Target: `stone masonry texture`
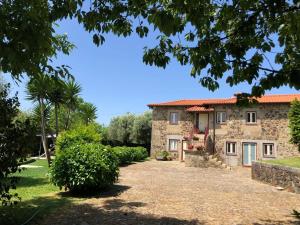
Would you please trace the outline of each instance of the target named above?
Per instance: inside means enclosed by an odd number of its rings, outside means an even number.
[[[212,138],[214,133],[213,129],[215,125],[215,154],[225,163],[233,166],[242,165],[242,153],[243,143],[256,143],[256,147],[257,151],[256,160],[261,160],[270,159],[263,155],[263,144],[268,143],[273,144],[275,152],[274,158],[281,158],[295,156],[299,156],[299,152],[296,147],[289,142],[290,138],[288,124],[288,112],[291,105],[284,103],[272,104],[260,104],[246,108],[242,108],[235,105],[221,105],[211,106],[216,110],[209,113],[209,134]],[[182,105],[177,107],[153,107],[153,114],[152,131],[151,154],[153,157],[156,151],[168,150],[168,138],[174,136],[181,137],[178,147],[178,152],[171,152],[176,157],[180,156],[182,147],[181,143],[185,135],[189,134],[193,127],[195,122],[195,113],[186,112]],[[216,112],[226,112],[227,119],[225,123],[221,124],[214,124],[214,120]],[[236,155],[226,155],[226,142],[236,142],[237,150]],[[257,120],[256,124],[246,124],[246,118],[247,112],[256,112]],[[179,123],[176,125],[170,125],[169,120],[170,112],[179,112]]]
[[[253,162],[252,165],[252,179],[258,180],[272,185],[275,186],[279,186],[288,190],[292,192],[300,193],[300,169],[298,168],[293,168],[285,166],[271,164],[267,163],[259,162]]]

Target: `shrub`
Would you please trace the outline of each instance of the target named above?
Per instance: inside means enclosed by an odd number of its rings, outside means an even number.
[[[162,150],[164,151],[157,151],[155,155],[156,159],[159,160],[171,160],[171,157],[168,151]]]
[[[133,152],[134,158],[133,160],[136,161],[140,161],[145,159],[148,157],[148,153],[146,149],[147,148],[142,147],[131,147],[131,151]]]
[[[89,192],[99,190],[108,187],[118,180],[118,159],[114,153],[110,149],[98,144],[77,144],[64,149],[58,153],[53,163],[51,170],[51,180],[53,183],[61,188],[67,189],[73,192],[77,192],[81,193],[87,191]]]
[[[101,138],[96,126],[93,124],[91,124],[86,126],[84,125],[77,126],[76,128],[68,131],[61,132],[58,136],[58,137],[56,141],[56,149],[59,150],[65,149],[73,145],[79,144],[90,143],[100,143]]]
[[[120,165],[121,164],[126,164],[130,163],[134,161],[140,161],[146,159],[148,156],[147,150],[143,147],[128,147],[122,146],[124,147],[116,147],[112,148],[112,150],[116,155],[118,157]]]

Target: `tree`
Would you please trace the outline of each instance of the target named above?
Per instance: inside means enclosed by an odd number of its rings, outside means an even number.
[[[51,162],[50,152],[49,152],[47,143],[46,130],[46,124],[45,115],[46,105],[47,105],[49,85],[51,81],[49,76],[43,74],[39,74],[29,81],[27,85],[27,99],[38,103],[38,106],[40,111],[40,115],[41,135],[43,147],[48,161],[48,165],[50,166]]]
[[[54,105],[55,119],[55,129],[56,137],[57,137],[59,132],[58,111],[61,105],[64,104],[65,100],[65,89],[66,85],[64,81],[58,77],[51,77],[49,87],[49,92],[48,97],[51,104]]]
[[[133,125],[135,117],[133,114],[127,113],[125,115],[113,118],[110,123],[108,129],[108,139],[114,143],[116,145],[127,145],[132,142],[131,135]]]
[[[87,125],[95,121],[97,117],[96,112],[97,114],[97,108],[92,103],[84,102],[80,104],[79,105],[79,109],[85,125]]]
[[[70,121],[70,116],[72,111],[73,112],[74,111],[78,104],[78,96],[81,91],[81,89],[80,85],[73,80],[74,79],[72,79],[68,81],[65,86],[65,104],[68,110],[67,117],[65,125],[65,129],[68,130]]]
[[[143,60],[146,64],[154,65],[165,68],[173,56],[181,65],[191,65],[191,75],[195,77],[199,76],[200,83],[212,91],[219,87],[218,81],[223,78],[231,86],[247,81],[252,87],[252,94],[258,96],[271,89],[285,85],[300,90],[300,59],[300,34],[299,30],[300,10],[299,1],[236,0],[230,1],[201,1],[195,0],[185,1],[137,0],[123,1],[119,0],[91,1],[72,0],[66,1],[51,0],[38,2],[17,0],[13,1],[5,0],[0,3],[0,64],[4,72],[10,73],[17,78],[23,73],[35,75],[46,69],[50,72],[58,74],[66,72],[64,67],[54,69],[49,63],[49,59],[61,52],[68,54],[71,48],[66,36],[60,36],[55,33],[54,25],[58,21],[68,18],[75,18],[89,32],[93,33],[93,42],[98,46],[105,41],[104,34],[111,32],[119,36],[127,36],[135,32],[141,37],[147,36],[150,27],[159,30],[158,45],[153,48],[145,49]]]
[[[134,120],[133,126],[132,128],[131,137],[134,143],[146,146],[149,148],[151,143],[151,139],[152,121],[152,112],[150,111],[148,111],[144,113],[144,114],[136,116]]]
[[[19,170],[19,164],[26,159],[26,152],[24,149],[25,146],[31,131],[27,125],[27,121],[21,122],[15,119],[18,113],[19,102],[17,96],[9,97],[9,84],[5,84],[0,92],[0,108],[1,112],[0,123],[0,186],[0,200],[2,204],[6,205],[10,203],[16,203],[20,199],[17,194],[12,195],[8,192],[11,188],[15,189],[18,179],[12,175]]]
[[[101,133],[103,138],[102,141],[106,143],[110,143],[114,145],[142,145],[146,147],[150,147],[151,139],[151,133],[152,125],[151,127],[152,116],[152,112],[148,111],[141,115],[136,115],[128,113],[124,115],[116,117],[112,119],[109,125],[106,129],[103,128]]]
[[[23,147],[25,151],[33,155],[37,154],[39,145],[40,145],[40,139],[36,136],[40,131],[40,120],[37,120],[34,111],[20,111],[20,109],[17,115],[14,119],[14,124],[26,124],[26,135],[27,133],[26,141]],[[39,113],[39,109],[38,112],[38,117],[40,117]]]
[[[65,103],[61,104],[58,111],[58,126],[60,131],[63,131],[73,129],[77,127],[77,126],[91,124],[91,123],[95,123],[97,108],[91,103],[85,102],[83,98],[77,97],[77,100],[75,100],[76,104],[73,109],[69,111],[69,109],[66,105]],[[55,130],[56,124],[55,108],[51,107],[50,112],[50,118],[49,120],[50,130]],[[69,117],[69,119],[68,126],[66,130],[66,122]]]
[[[299,100],[295,100],[291,103],[291,107],[288,115],[289,119],[289,125],[291,136],[291,141],[292,143],[297,145],[300,152],[300,102]]]

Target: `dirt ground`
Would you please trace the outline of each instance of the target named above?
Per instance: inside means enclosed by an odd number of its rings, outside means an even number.
[[[113,190],[97,197],[93,197],[76,204],[71,204],[49,216],[41,224],[48,225],[52,224],[73,225],[136,225],[171,225],[180,224],[184,225],[221,224],[262,224],[266,225],[281,224],[300,224],[291,215],[293,209],[300,210],[300,195],[283,191],[278,191],[275,187],[252,180],[250,168],[240,168],[233,170],[210,168],[205,169],[185,167],[183,163],[174,161],[170,162],[164,162],[151,160],[121,168],[119,183],[113,187]]]

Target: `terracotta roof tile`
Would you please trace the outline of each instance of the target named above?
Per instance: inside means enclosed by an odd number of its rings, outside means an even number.
[[[233,98],[207,99],[199,99],[183,100],[179,100],[167,102],[160,103],[148,104],[149,107],[164,106],[197,106],[206,105],[235,104],[236,102],[236,97],[231,97]],[[289,103],[295,99],[296,99],[300,100],[300,94],[285,94],[281,95],[266,95],[261,97],[257,99],[259,103]]]
[[[191,112],[211,112],[215,110],[213,108],[209,108],[198,106],[194,106],[187,108],[186,111]]]

